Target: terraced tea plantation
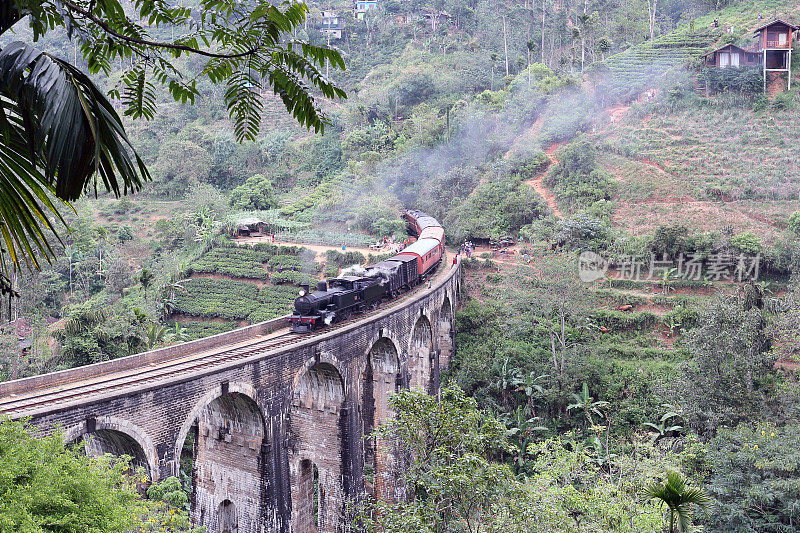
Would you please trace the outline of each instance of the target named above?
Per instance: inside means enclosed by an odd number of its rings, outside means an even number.
[[[302,271],[314,274],[319,272],[320,266],[313,261],[314,254],[301,247],[291,246],[278,246],[266,243],[260,243],[249,246],[240,246],[231,241],[220,241],[207,251],[191,264],[188,273],[215,273],[237,278],[256,279],[268,279],[268,272],[280,272],[284,269]]]
[[[614,218],[618,225],[635,234],[650,233],[657,224],[682,223],[704,230],[716,230],[729,226],[736,232],[752,231],[767,241],[772,240],[797,206],[796,199],[800,191],[800,162],[797,155],[800,144],[792,131],[796,112],[776,111],[766,114],[739,108],[725,110],[697,109],[660,113],[645,106],[638,113],[646,115],[645,123],[631,111],[632,116],[613,126],[605,136],[600,163],[621,185],[617,189],[619,202]]]
[[[239,247],[222,247],[211,249],[191,265],[192,271],[198,273],[217,273],[236,277],[256,279],[265,279],[266,272],[263,264],[270,259],[270,254],[266,252]]]
[[[240,246],[230,240],[217,240],[212,246],[190,265],[186,272],[191,278],[183,282],[184,290],[176,292],[173,313],[189,320],[181,320],[187,339],[200,338],[230,330],[244,323],[256,323],[289,314],[297,294],[297,285],[305,283],[316,284],[322,266],[314,260],[315,254],[305,248],[293,246],[278,246],[266,243],[261,243],[249,246]]]
[[[260,288],[255,284],[250,282],[226,279],[215,279],[198,277],[187,280],[184,284],[186,290],[176,294],[175,312],[196,317],[219,318],[230,320],[246,320],[252,323],[266,320],[287,314],[291,311],[291,306],[297,294],[297,288],[289,285],[273,286],[268,285]]]
[[[717,40],[722,32],[718,29],[704,28],[697,31],[692,30],[678,31],[659,37],[651,42],[647,42],[610,57],[606,62],[605,90],[614,97],[624,100],[630,99],[641,93],[644,88],[652,85],[656,79],[671,69],[684,66],[691,57],[699,55]]]
[[[192,320],[192,321],[183,322],[179,324],[183,334],[182,340],[186,341],[198,339],[207,337],[230,331],[238,327],[238,323],[234,321],[206,322]]]

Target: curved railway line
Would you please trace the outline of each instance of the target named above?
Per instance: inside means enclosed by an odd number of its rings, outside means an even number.
[[[258,335],[248,340],[236,342],[233,346],[208,349],[192,355],[185,355],[133,369],[92,376],[55,386],[33,390],[0,398],[0,414],[15,417],[26,416],[40,410],[55,410],[77,401],[89,402],[107,395],[121,396],[130,391],[138,391],[145,387],[154,387],[161,383],[170,382],[198,372],[246,359],[250,357],[271,352],[346,328],[354,323],[367,319],[374,313],[387,311],[413,298],[421,291],[430,288],[432,280],[370,313],[363,313],[329,327],[308,333],[294,333],[287,327],[266,335]],[[438,280],[449,271],[447,257],[434,279]]]

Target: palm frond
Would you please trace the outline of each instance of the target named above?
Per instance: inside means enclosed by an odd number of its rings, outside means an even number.
[[[118,196],[123,192],[139,190],[149,175],[143,162],[134,151],[132,159],[128,152],[133,150],[118,115],[104,95],[83,72],[62,60],[40,51],[25,43],[13,42],[0,52],[0,95],[16,103],[24,127],[17,130],[30,148],[30,164],[39,166],[47,184],[53,186],[58,198],[70,201],[79,198],[94,177],[96,190],[98,173],[105,188]]]
[[[673,471],[668,471],[665,480],[655,480],[645,488],[644,493],[649,499],[655,499],[659,500],[668,506],[670,519],[674,518],[679,532],[688,531],[691,527],[691,505],[697,505],[706,511],[712,500],[702,488],[687,486],[686,480],[680,473]]]
[[[66,205],[60,201],[77,199],[94,179],[95,192],[99,178],[106,189],[118,194],[139,189],[149,175],[140,157],[133,152],[118,116],[106,98],[83,73],[63,61],[39,51],[25,43],[14,42],[0,52],[0,135],[4,147],[0,154],[0,239],[2,250],[15,266],[26,265],[30,268],[39,268],[41,258],[52,259],[53,252],[47,238],[58,235],[54,222],[65,223],[59,210]]]

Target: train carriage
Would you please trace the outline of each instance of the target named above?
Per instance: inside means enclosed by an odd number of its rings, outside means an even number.
[[[405,256],[394,256],[371,267],[381,273],[386,279],[387,293],[392,297],[404,289],[408,289],[414,286],[418,282],[419,274],[417,257],[410,255]]]
[[[440,244],[442,251],[444,251],[444,229],[440,226],[429,226],[420,232],[419,239],[424,239],[428,238],[437,240]]]
[[[407,247],[397,255],[400,256],[412,256],[417,258],[418,268],[421,277],[425,276],[434,269],[437,264],[441,261],[442,255],[442,246],[438,240],[430,238],[421,238],[411,245]]]
[[[414,210],[409,210],[404,213],[403,218],[407,221],[410,233],[415,236],[420,237],[422,232],[429,227],[441,227],[440,223],[434,218],[420,211]]]

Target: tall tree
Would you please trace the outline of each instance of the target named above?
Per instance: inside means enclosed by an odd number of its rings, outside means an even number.
[[[564,376],[567,364],[578,348],[585,340],[585,334],[588,330],[588,311],[591,305],[592,297],[589,290],[577,277],[577,263],[573,260],[554,256],[548,258],[539,265],[539,278],[542,282],[537,282],[536,290],[532,294],[530,310],[534,324],[544,329],[549,339],[550,355],[552,359],[554,374],[562,385],[560,378]]]
[[[655,35],[655,30],[658,2],[658,0],[646,0],[647,4],[648,12],[648,22],[650,35],[650,39],[653,40]]]
[[[733,425],[752,416],[758,416],[766,407],[766,403],[773,394],[776,383],[774,364],[776,357],[769,349],[769,342],[765,332],[765,321],[762,310],[745,295],[735,297],[719,297],[701,314],[699,326],[687,332],[685,339],[687,348],[693,357],[681,366],[681,376],[676,385],[678,401],[687,408],[687,417],[690,427],[700,432],[711,433],[723,425]]]

